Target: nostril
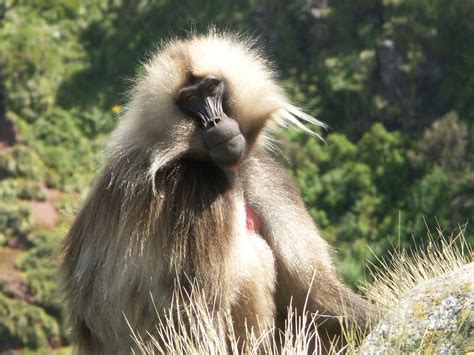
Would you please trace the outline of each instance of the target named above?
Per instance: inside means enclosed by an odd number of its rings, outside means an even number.
[[[215,148],[215,147],[224,143],[229,142],[237,136],[241,135],[238,123],[235,120],[221,116],[218,118],[222,121],[220,123],[206,130],[203,135],[204,143],[208,150]],[[215,123],[215,119],[211,120],[216,124]],[[209,124],[211,121],[209,119]]]
[[[221,122],[221,118],[217,117],[212,119],[207,122],[207,129],[214,127]]]

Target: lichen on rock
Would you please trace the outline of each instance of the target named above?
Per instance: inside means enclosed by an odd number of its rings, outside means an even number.
[[[459,269],[421,283],[403,296],[400,300],[382,319],[375,327],[359,349],[359,354],[372,354],[427,351],[429,353],[447,354],[474,351],[474,263],[470,263]]]

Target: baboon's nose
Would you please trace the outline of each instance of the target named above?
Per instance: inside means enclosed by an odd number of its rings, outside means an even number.
[[[238,123],[233,119],[226,117],[227,118],[220,117],[216,117],[209,120],[206,126],[206,130],[204,134],[204,141],[208,149],[211,149],[218,145],[227,141],[241,133]]]
[[[207,130],[213,127],[214,127],[221,122],[221,118],[220,117],[217,117],[213,118],[207,122],[206,129]]]

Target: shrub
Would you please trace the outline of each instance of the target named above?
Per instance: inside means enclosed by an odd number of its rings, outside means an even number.
[[[0,152],[0,177],[21,177],[39,180],[43,179],[45,167],[42,160],[34,150],[30,147],[22,145],[16,145],[13,149]]]
[[[3,244],[7,241],[9,237],[21,235],[27,235],[30,229],[31,225],[30,211],[27,207],[23,206],[18,206],[5,203],[0,203],[0,241],[3,240]]]
[[[25,347],[31,348],[48,347],[54,344],[58,344],[61,338],[60,328],[56,320],[39,307],[27,303],[21,300],[11,299],[6,297],[0,293],[0,340],[13,342]]]
[[[0,199],[5,200],[9,199],[12,200],[16,198],[27,200],[35,200],[42,201],[46,200],[46,196],[41,188],[41,184],[35,181],[28,180],[21,178],[15,179],[12,178],[8,179],[0,180]]]

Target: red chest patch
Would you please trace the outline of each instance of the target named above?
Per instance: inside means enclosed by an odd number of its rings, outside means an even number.
[[[261,220],[260,218],[254,210],[254,209],[247,205],[246,206],[246,224],[247,230],[248,232],[259,233],[260,235],[261,229]]]

